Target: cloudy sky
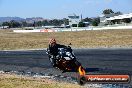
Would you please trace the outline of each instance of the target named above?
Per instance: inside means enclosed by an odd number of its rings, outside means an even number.
[[[128,13],[132,12],[132,0],[0,0],[0,17],[15,16],[26,18],[29,17],[36,17],[51,18],[49,19],[56,18],[67,18],[68,15],[74,13],[78,15],[82,14],[84,18],[85,17],[95,17],[101,15],[103,10],[106,9],[110,8],[111,9],[115,12],[120,11],[124,13]]]

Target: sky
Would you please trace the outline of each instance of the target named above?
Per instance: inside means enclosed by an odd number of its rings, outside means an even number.
[[[107,9],[111,9],[115,12],[120,11],[123,13],[128,13],[132,12],[132,0],[0,0],[0,17],[8,17],[6,16],[13,17],[20,17],[24,18],[37,17],[42,17],[48,19],[57,19],[66,18],[71,14],[81,15],[82,13],[83,18],[88,17],[96,17],[101,15],[103,11],[103,10]]]

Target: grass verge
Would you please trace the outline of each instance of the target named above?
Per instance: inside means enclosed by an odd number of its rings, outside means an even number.
[[[21,77],[14,74],[0,74],[0,88],[83,88],[80,86],[75,84],[67,83],[60,82],[56,82],[53,80],[48,79],[44,79],[29,77],[25,77],[23,76]]]
[[[23,49],[31,49],[46,48],[48,45],[49,38],[54,37],[58,42],[58,43],[62,44],[66,44],[66,45],[70,43],[72,44],[72,47],[79,48],[85,47],[88,48],[105,47],[132,47],[132,30],[125,30],[121,29],[123,30],[97,30],[85,31],[71,32],[67,32],[49,33],[14,33],[10,30],[5,30],[7,31],[1,30],[0,31],[0,50],[6,50]]]

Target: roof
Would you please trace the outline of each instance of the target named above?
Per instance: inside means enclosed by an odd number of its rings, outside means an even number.
[[[128,13],[130,14],[125,14],[112,17],[105,19],[108,20],[112,20],[119,19],[132,18],[132,13]]]

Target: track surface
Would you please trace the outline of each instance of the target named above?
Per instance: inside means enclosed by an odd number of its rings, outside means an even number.
[[[83,66],[86,70],[87,74],[128,74],[132,76],[132,49],[74,49],[73,51],[78,59],[77,59]],[[32,73],[45,74],[55,75],[72,76],[77,76],[77,73],[73,72],[70,72],[62,73],[59,70],[52,67],[45,52],[47,51],[43,50],[32,50],[30,51],[0,51],[0,70],[7,71],[18,71],[27,73],[32,72]]]

